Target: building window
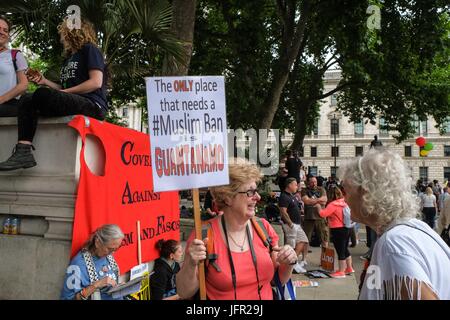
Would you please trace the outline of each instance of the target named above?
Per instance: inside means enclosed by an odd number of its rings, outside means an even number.
[[[124,107],[122,110],[122,116],[126,118],[128,117],[128,111],[129,111],[127,107]]]
[[[427,183],[428,181],[428,167],[419,167],[419,177],[423,182]]]
[[[386,120],[384,118],[380,118],[380,128],[379,126],[380,132],[380,137],[385,137],[389,135],[389,131],[386,126]]]
[[[335,147],[333,145],[331,148],[331,156],[334,157],[339,157],[339,147]]]
[[[317,166],[309,166],[308,170],[308,174],[312,176],[317,176],[318,170]]]
[[[379,123],[379,132],[380,136],[388,136],[389,134],[389,130],[387,128],[387,124],[385,119],[384,118],[380,118]]]
[[[446,135],[450,135],[450,117],[447,117],[443,125],[444,132]]]
[[[444,148],[444,156],[446,157],[450,157],[450,145],[445,145]]]
[[[450,167],[444,167],[444,180],[449,181],[450,181]]]
[[[364,136],[364,122],[361,120],[360,122],[356,122],[354,125],[354,132],[355,136],[359,137]]]
[[[427,122],[426,120],[424,121],[420,121],[420,126],[421,134],[423,135],[427,135],[428,131],[427,133]]]
[[[339,135],[339,119],[338,119],[332,118],[334,119],[330,119],[331,135]]]
[[[356,146],[355,149],[355,156],[363,156],[363,153],[364,147],[360,146]]]
[[[412,146],[405,146],[404,149],[404,153],[405,155],[403,156],[408,157],[412,157]]]
[[[337,171],[339,167],[337,167],[331,166],[330,169],[330,174],[331,176],[335,176],[337,175]]]
[[[332,94],[331,97],[331,106],[337,106],[337,94]]]
[[[318,135],[318,131],[319,121],[317,118],[314,124],[313,130],[313,134],[316,138]]]
[[[412,127],[413,125],[415,135],[427,135],[427,120],[421,121],[420,122],[416,114],[411,122]]]
[[[311,157],[317,157],[317,147],[311,147]]]

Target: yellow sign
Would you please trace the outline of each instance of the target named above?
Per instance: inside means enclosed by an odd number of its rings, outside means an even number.
[[[133,299],[138,300],[150,300],[150,294],[149,275],[147,271],[144,275],[145,275],[141,282],[141,290],[135,293],[130,295]]]

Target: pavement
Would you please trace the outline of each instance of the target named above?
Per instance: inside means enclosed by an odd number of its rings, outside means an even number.
[[[303,274],[292,274],[292,281],[301,280],[310,280],[318,282],[318,287],[296,287],[296,292],[297,300],[357,300],[359,292],[358,288],[360,276],[363,269],[364,261],[359,257],[367,252],[365,228],[363,226],[358,233],[359,242],[357,246],[349,249],[352,256],[353,263],[353,267],[356,272],[352,275],[348,275],[344,278],[337,279],[333,278],[321,279],[312,279]],[[308,254],[307,259],[308,264],[305,268],[307,271],[320,269],[321,247],[310,247],[311,253]],[[338,266],[337,256],[335,256],[335,271]],[[182,243],[184,249],[186,243],[184,240]]]
[[[333,278],[319,279],[308,278],[305,274],[292,274],[292,281],[301,280],[310,280],[318,282],[318,287],[296,287],[297,300],[357,300],[359,292],[358,288],[359,284],[359,279],[365,262],[359,258],[368,250],[365,243],[360,241],[356,247],[348,249],[352,255],[353,267],[356,272],[352,275],[348,275],[344,278],[336,279]],[[320,269],[320,265],[321,247],[311,247],[312,253],[308,254],[307,259],[308,265],[304,268],[308,270],[315,270]],[[338,268],[337,257],[335,257],[335,270]]]

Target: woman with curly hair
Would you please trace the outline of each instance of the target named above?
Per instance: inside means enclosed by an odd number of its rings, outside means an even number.
[[[422,300],[429,299],[450,299],[450,291],[448,285],[450,281],[450,249],[439,236],[425,223],[417,219],[420,214],[420,202],[415,192],[411,174],[407,165],[397,153],[387,149],[378,148],[369,151],[362,157],[351,160],[341,166],[339,174],[343,182],[345,193],[345,199],[351,210],[352,220],[358,222],[366,224],[376,231],[379,237],[374,246],[372,256],[360,294],[360,299],[368,300],[395,299]]]
[[[15,147],[12,156],[6,161],[0,163],[0,171],[6,171],[34,167],[36,162],[30,149],[34,149],[32,142],[36,131],[38,116],[55,117],[80,114],[103,120],[107,111],[106,84],[106,68],[103,55],[96,44],[97,40],[93,25],[89,22],[82,19],[80,29],[69,29],[66,18],[57,28],[63,45],[66,59],[61,69],[59,85],[47,79],[38,71],[32,70],[26,74],[29,80],[41,86],[32,94],[23,96],[19,102],[18,121],[18,142]]]

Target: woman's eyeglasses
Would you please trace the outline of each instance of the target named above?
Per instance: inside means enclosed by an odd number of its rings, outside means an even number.
[[[248,198],[249,197],[254,197],[257,193],[259,194],[257,189],[250,189],[250,190],[238,192],[238,193],[242,194],[246,194]]]
[[[106,246],[104,247],[109,251],[107,252],[113,253],[117,251],[117,250],[121,248],[122,245],[119,245],[121,246],[115,248],[111,248]]]

